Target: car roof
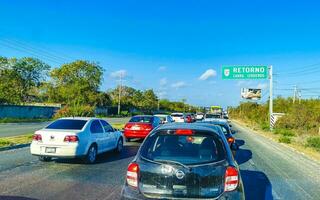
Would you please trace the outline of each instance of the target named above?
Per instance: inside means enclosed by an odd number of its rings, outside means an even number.
[[[59,118],[58,120],[62,119],[75,120],[86,120],[87,121],[95,119],[99,120],[103,120],[98,118],[92,117],[62,117],[64,118]]]
[[[166,114],[156,114],[153,116],[164,116],[162,117],[166,116],[170,116]]]
[[[205,124],[220,125],[230,125],[225,121],[217,120],[213,120],[211,121],[205,121],[197,122],[195,123]]]
[[[132,118],[135,117],[153,117],[153,115],[134,115],[136,116],[132,116]]]
[[[212,132],[217,134],[221,136],[221,128],[218,126],[208,124],[202,123],[204,124],[196,123],[168,123],[170,124],[165,124],[160,126],[155,130],[159,131],[163,130],[178,129],[183,129],[198,130]]]
[[[171,113],[171,115],[176,114],[183,114],[181,115],[185,114],[180,112],[174,112],[176,113]]]

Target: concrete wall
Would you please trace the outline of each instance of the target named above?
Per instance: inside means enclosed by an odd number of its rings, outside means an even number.
[[[10,105],[0,105],[0,118],[51,118],[54,114],[56,111],[60,109],[59,107],[41,106],[30,106]]]

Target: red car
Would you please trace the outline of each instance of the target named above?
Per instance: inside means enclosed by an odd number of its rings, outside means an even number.
[[[130,141],[130,139],[135,138],[145,138],[153,129],[161,124],[161,121],[159,117],[148,115],[139,115],[141,116],[136,116],[132,117],[129,121],[125,126],[124,131],[124,135],[126,139],[126,141]]]

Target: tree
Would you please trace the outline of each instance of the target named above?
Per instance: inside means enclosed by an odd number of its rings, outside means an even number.
[[[50,68],[50,66],[39,60],[34,58],[23,58],[19,59],[13,58],[9,59],[4,57],[0,57],[0,103],[15,104],[29,102],[33,101],[35,96],[34,94],[37,89],[41,84],[47,77],[47,73]]]
[[[62,65],[60,68],[53,69],[50,73],[51,79],[48,89],[48,95],[49,101],[62,103],[68,105],[74,106],[85,105],[89,105],[94,106],[100,103],[101,105],[101,98],[103,97],[98,91],[102,81],[103,70],[98,64],[81,60],[79,60],[74,62]]]

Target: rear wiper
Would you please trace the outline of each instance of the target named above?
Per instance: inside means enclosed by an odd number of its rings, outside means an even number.
[[[171,163],[179,165],[189,170],[190,170],[190,166],[189,168],[188,166],[176,161],[168,160],[154,160],[154,162],[167,163]]]

